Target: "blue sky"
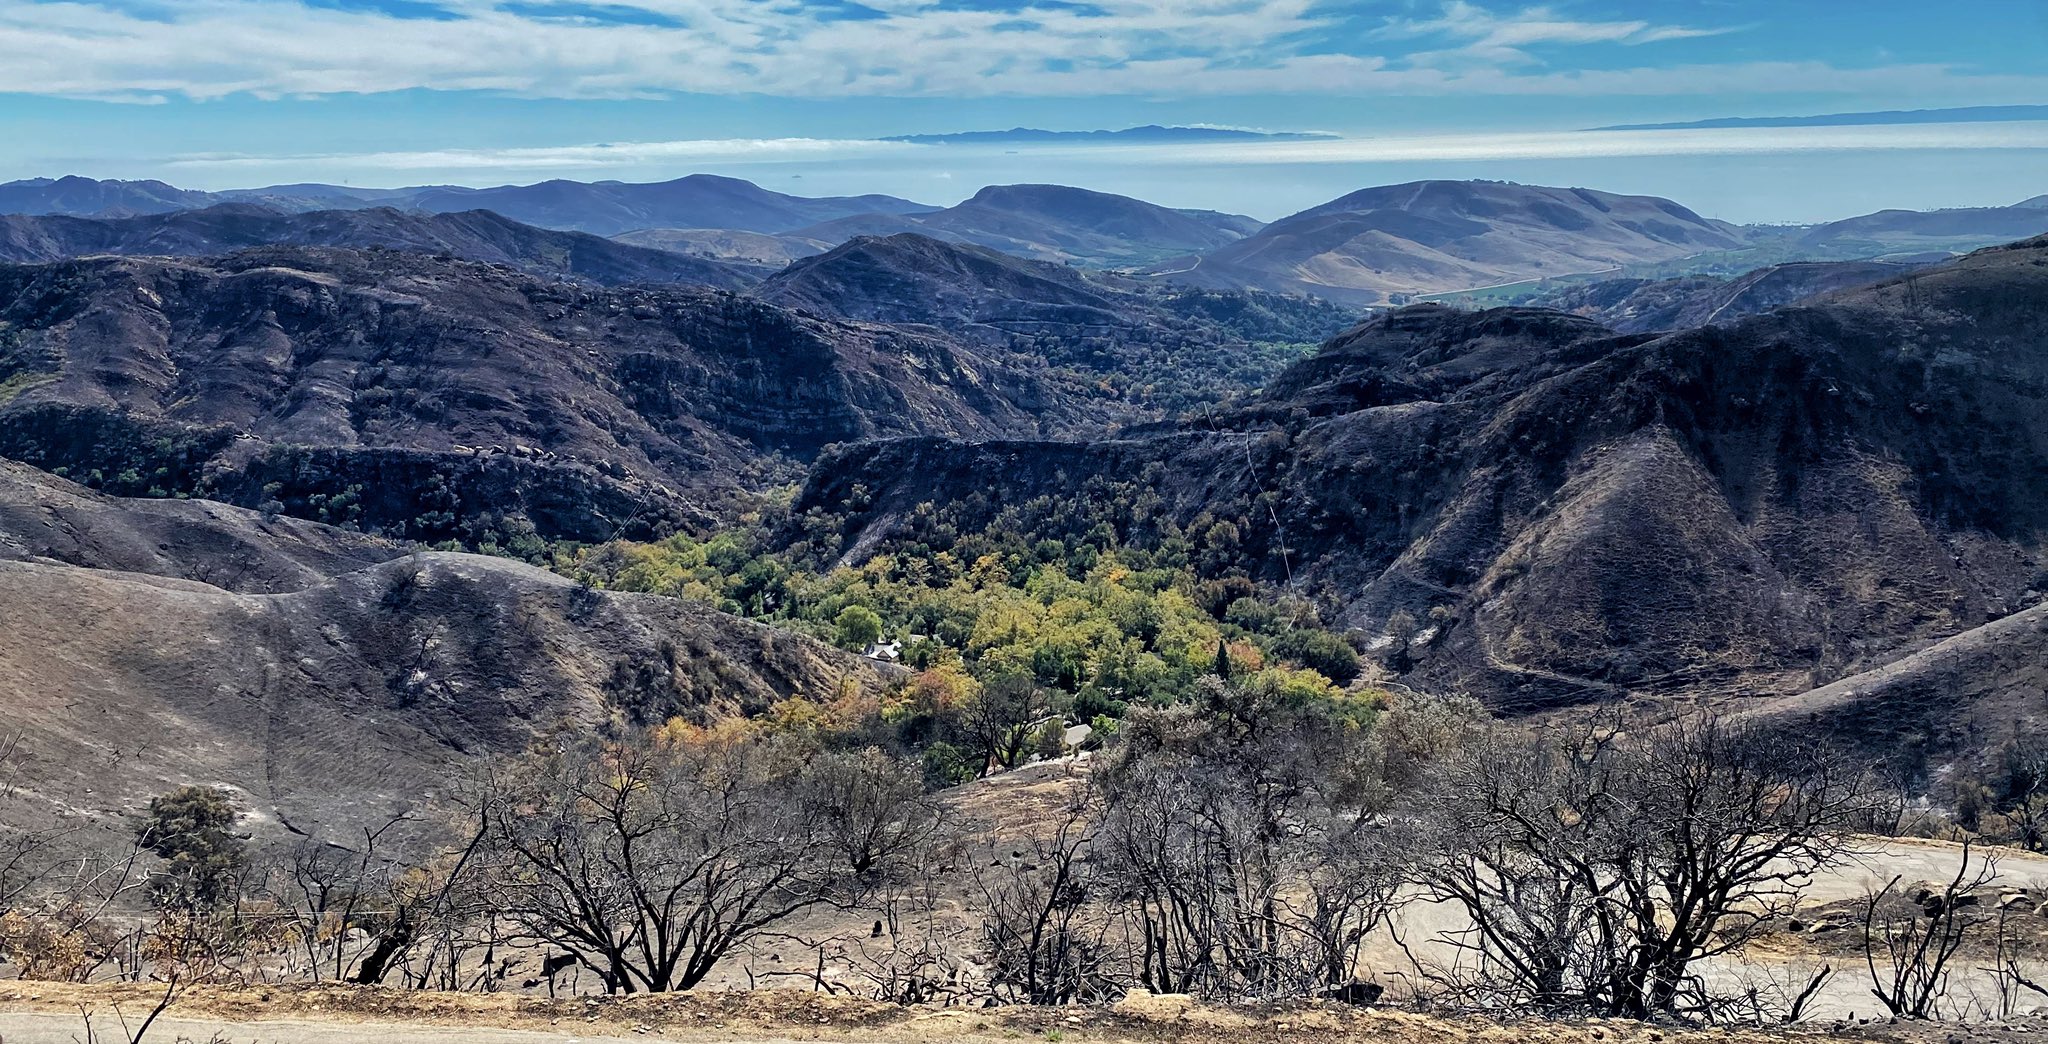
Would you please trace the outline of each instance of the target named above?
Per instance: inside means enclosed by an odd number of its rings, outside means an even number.
[[[1630,190],[1716,193],[1743,219],[1798,219],[1817,206],[1897,198],[1897,206],[1997,201],[2048,176],[2043,128],[2006,128],[1995,145],[1922,131],[1828,143],[1798,132],[1759,138],[1660,139],[1625,156],[1594,155],[1568,134],[1534,145],[1527,136],[1614,123],[1882,109],[2048,102],[2048,4],[2037,0],[1696,0],[1685,2],[1430,0],[39,0],[0,1],[0,178],[60,173],[159,177],[200,188],[287,181],[503,183],[553,176],[649,179],[714,169],[792,191],[891,191],[943,202],[969,194],[980,180],[1065,179],[1271,216],[1322,191],[1416,175],[1558,178]],[[1030,126],[1078,130],[1152,122],[1320,130],[1400,147],[1321,154],[1030,152],[911,154],[862,142],[883,135]],[[1738,165],[1815,182],[1781,189],[1708,174]],[[1849,179],[1824,195],[1819,179]]]

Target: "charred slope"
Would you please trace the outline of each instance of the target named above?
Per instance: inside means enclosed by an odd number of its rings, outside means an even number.
[[[1762,702],[1747,713],[1763,720],[1837,737],[1877,751],[1917,753],[1927,760],[1918,766],[1909,760],[1899,766],[1911,771],[1958,753],[1982,752],[2016,736],[2038,738],[2044,731],[2041,709],[2048,696],[2048,603],[2043,603],[1956,635],[1887,664],[1795,696]]]
[[[554,231],[525,225],[484,210],[438,215],[379,208],[286,214],[247,204],[228,204],[163,214],[107,219],[55,216],[0,216],[0,262],[39,263],[98,254],[203,257],[220,255],[254,247],[280,245],[397,249],[507,265],[533,274],[581,279],[604,285],[681,282],[733,290],[751,286],[767,274],[766,267],[731,264],[620,243],[583,233]]]
[[[859,237],[821,255],[800,259],[762,283],[754,295],[771,303],[864,321],[927,324],[954,329],[987,329],[1002,335],[1026,331],[1044,324],[1106,328],[1134,325],[1141,319],[1123,316],[1117,291],[1092,285],[1078,273],[1059,265],[1024,260],[988,248],[944,242],[919,234],[904,233],[886,237]]]
[[[930,500],[943,524],[960,527],[1030,498],[1150,492],[1143,504],[1102,513],[1127,539],[1189,538],[1211,571],[1237,568],[1316,591],[1419,684],[1477,692],[1507,710],[1626,695],[1796,693],[2018,610],[2048,587],[2048,259],[2048,241],[2036,241],[1738,323],[1657,338],[1617,336],[1579,318],[1525,309],[1469,314],[1429,307],[1396,312],[1339,339],[1277,381],[1262,399],[1210,429],[1093,445],[900,443],[852,449],[815,472],[797,507],[844,511],[849,556],[932,523],[913,509]],[[861,511],[847,508],[855,484],[871,499]]]
[[[789,694],[830,694],[843,678],[879,685],[885,669],[810,641],[674,599],[583,591],[562,578],[503,559],[429,553],[354,572],[289,593],[247,596],[188,581],[51,564],[0,562],[0,704],[30,758],[14,780],[43,811],[68,815],[121,813],[176,784],[197,783],[235,787],[266,832],[279,825],[331,837],[424,801],[454,783],[471,757],[520,750],[551,729],[629,719],[658,722],[672,715],[701,717],[714,708],[754,712]]]
[[[241,790],[266,831],[284,820],[301,829],[358,824],[420,802],[450,782],[470,756],[519,750],[550,729],[757,709],[789,694],[830,694],[843,678],[881,685],[889,672],[863,659],[679,600],[597,592],[507,559],[409,551],[397,543],[316,523],[274,518],[209,501],[126,500],[97,494],[15,463],[0,461],[0,712],[31,758],[11,776],[43,814],[116,813],[181,782],[224,784]]]
[[[0,459],[0,560],[53,563],[202,582],[229,591],[258,594],[297,590],[332,576],[399,558],[406,552],[401,544],[369,535],[290,518],[276,517],[211,501],[128,499],[107,496],[13,461]]]
[[[780,268],[801,258],[816,255],[831,248],[834,244],[790,235],[777,235],[728,229],[688,229],[658,228],[632,231],[612,237],[615,242],[732,263]]]
[[[1049,431],[1096,417],[1088,401],[1059,393],[1036,364],[929,334],[809,318],[743,297],[690,286],[602,290],[543,281],[485,265],[392,252],[270,248],[211,262],[102,259],[0,269],[0,453],[120,494],[199,494],[336,523],[349,522],[428,539],[501,540],[503,515],[524,515],[546,535],[591,539],[666,529],[698,517],[735,485],[774,477],[777,459],[804,461],[828,443],[911,433],[987,437]]]
[[[1924,263],[1873,261],[1841,261],[1837,262],[1798,262],[1767,267],[1733,278],[1694,276],[1665,280],[1624,279],[1603,281],[1564,289],[1536,299],[1532,304],[1579,314],[1623,333],[1659,332],[1726,323],[1806,301],[1825,294],[1862,287],[1923,267]]]
[[[1356,314],[1320,301],[1259,293],[1168,288],[1144,281],[1014,257],[990,249],[908,234],[859,238],[822,255],[798,261],[763,284],[755,295],[780,305],[868,321],[936,326],[962,337],[1043,358],[1091,384],[1110,383],[1132,405],[1165,416],[1253,390],[1311,345],[1354,323]]]
[[[1660,261],[1741,244],[1743,234],[1731,226],[1708,220],[1667,199],[1494,182],[1430,181],[1362,190],[1268,225],[1255,234],[1195,258],[1161,264],[1154,273],[1175,282],[1215,288],[1253,288],[1284,293],[1305,293],[1357,305],[1383,304],[1398,295],[1439,293],[1574,273],[1606,271],[1625,264]]]

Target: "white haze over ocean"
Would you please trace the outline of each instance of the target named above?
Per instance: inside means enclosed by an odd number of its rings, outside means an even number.
[[[801,138],[632,142],[496,149],[318,155],[200,155],[151,164],[110,160],[94,176],[157,176],[185,187],[217,189],[284,182],[323,181],[384,187],[422,183],[488,185],[559,178],[655,181],[700,171],[746,178],[771,189],[809,196],[884,192],[942,205],[959,201],[986,183],[1056,182],[1127,194],[1172,206],[1229,210],[1269,220],[1367,186],[1431,178],[1488,178],[1668,196],[1709,216],[1740,222],[1805,222],[1839,218],[1878,209],[2003,205],[2048,192],[2048,121],[1890,126],[1519,132],[1162,145],[979,146]]]

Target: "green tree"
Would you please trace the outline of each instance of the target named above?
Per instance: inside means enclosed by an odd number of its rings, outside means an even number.
[[[1340,636],[1324,630],[1304,630],[1295,632],[1281,643],[1281,652],[1305,666],[1320,673],[1339,684],[1347,684],[1359,676],[1361,668],[1359,656],[1350,643]]]
[[[877,613],[865,606],[859,605],[849,605],[840,611],[835,619],[837,642],[841,647],[858,651],[879,640],[882,633],[882,621]]]
[[[232,895],[235,882],[245,862],[245,840],[232,832],[237,813],[228,794],[220,789],[186,785],[152,800],[135,828],[139,842],[165,862],[151,878],[151,894],[160,906],[208,910],[224,904]]]

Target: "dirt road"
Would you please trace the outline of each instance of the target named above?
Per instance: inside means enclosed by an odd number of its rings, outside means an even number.
[[[1508,1023],[1328,1004],[1225,1008],[1195,1006],[1184,998],[1137,996],[1113,1008],[911,1008],[796,991],[675,994],[629,998],[552,1000],[501,994],[444,994],[362,987],[197,988],[148,1032],[147,1044],[616,1044],[1016,1044],[1021,1041],[1075,1044],[1788,1044],[1820,1037],[1888,1044],[2033,1044],[2048,1040],[2048,1019],[2001,1026],[1937,1024],[1817,1024],[1794,1031],[1695,1031],[1618,1021]],[[147,1007],[145,990],[133,985],[77,985],[0,982],[0,1042],[7,1044],[79,1044],[90,1040],[81,1011],[91,1012],[97,1041],[126,1041],[113,1008],[132,1014]]]
[[[201,1018],[164,1018],[150,1028],[146,1041],[234,1044],[646,1044],[648,1036],[597,1036],[558,1031],[534,1031],[389,1023],[354,1023],[291,1021],[234,1022]],[[39,1013],[0,1013],[0,1040],[8,1044],[76,1044],[87,1039],[80,1014]],[[99,1040],[125,1040],[118,1021],[104,1013],[93,1018]]]

